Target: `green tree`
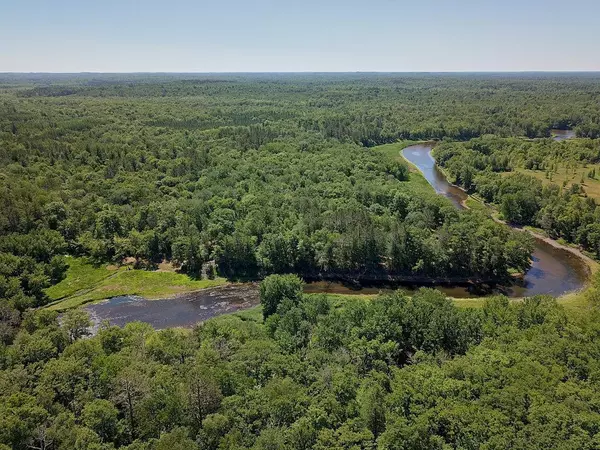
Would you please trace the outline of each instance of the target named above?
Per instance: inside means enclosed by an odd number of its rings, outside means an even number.
[[[218,384],[214,378],[209,374],[207,369],[202,367],[192,367],[187,376],[186,383],[186,392],[188,416],[191,425],[196,431],[200,430],[204,419],[210,414],[216,412],[221,402],[222,394]]]
[[[114,440],[119,432],[118,425],[118,410],[110,401],[101,399],[96,399],[85,405],[81,415],[83,424],[95,432],[101,438],[103,442],[110,442]]]
[[[88,313],[80,309],[70,309],[62,316],[62,328],[67,332],[70,342],[72,343],[81,338],[90,334],[89,328],[91,327],[91,321]]]
[[[295,275],[272,275],[265,278],[260,285],[260,299],[263,310],[263,316],[266,318],[275,313],[279,304],[286,299],[290,300],[294,304],[299,302],[302,296],[303,284],[302,280]]]
[[[379,384],[375,383],[368,383],[360,389],[357,398],[360,409],[360,415],[366,426],[373,434],[376,438],[385,431],[386,424],[385,407],[385,393]]]
[[[195,441],[190,438],[188,432],[185,428],[179,427],[167,433],[163,433],[158,440],[155,447],[156,450],[191,450],[199,448]]]

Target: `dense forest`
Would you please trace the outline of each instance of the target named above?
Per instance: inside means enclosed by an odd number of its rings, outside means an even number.
[[[531,267],[532,238],[491,219],[485,211],[456,209],[448,199],[437,195],[398,154],[403,145],[416,140],[439,140],[434,155],[453,181],[497,206],[507,221],[543,228],[550,236],[578,244],[600,256],[600,208],[587,185],[600,161],[600,75],[594,74],[178,74],[100,75],[0,74],[0,449],[301,449],[596,448],[600,447],[598,285],[588,291],[589,312],[584,319],[567,314],[552,297],[535,297],[511,304],[505,297],[488,298],[481,309],[459,309],[439,291],[424,289],[409,297],[397,292],[368,300],[302,294],[302,279],[508,282]],[[164,260],[191,277],[261,280],[261,309],[215,319],[188,330],[155,330],[141,322],[120,328],[104,324],[89,337],[89,319],[81,309],[59,315],[48,308],[46,289],[66,277],[67,255],[106,265],[134,261],[135,268],[153,270]],[[548,139],[552,129],[574,130],[579,138],[562,143]],[[579,182],[552,180],[576,169],[586,171]]]
[[[586,193],[586,181],[597,179],[594,164],[600,163],[600,141],[590,139],[558,142],[548,139],[530,141],[516,138],[506,139],[493,136],[486,136],[466,142],[444,142],[437,146],[434,152],[437,161],[450,176],[451,181],[462,186],[470,192],[475,192],[486,201],[497,205],[505,219],[518,225],[531,225],[541,228],[554,238],[562,238],[569,242],[579,244],[600,258],[600,207],[596,199]],[[551,183],[553,175],[561,165],[568,171],[580,166],[589,167],[581,178],[567,187],[566,179],[563,184]],[[518,169],[540,171],[544,173],[546,183],[534,176],[524,173]]]
[[[45,310],[28,313],[13,344],[0,354],[0,448],[172,450],[207,449],[509,449],[595,449],[600,444],[600,348],[597,310],[593,311],[584,322],[572,320],[552,297],[534,297],[510,306],[506,297],[489,298],[482,309],[458,309],[438,291],[426,288],[409,298],[396,293],[369,301],[355,300],[336,306],[323,295],[302,295],[302,282],[293,276],[272,275],[260,285],[265,322],[245,315],[216,318],[191,330],[169,329],[158,332],[145,323],[131,323],[123,328],[103,326],[94,337],[85,339],[87,316],[73,309],[58,323],[56,313]]]
[[[165,258],[193,276],[218,274],[232,279],[256,279],[271,273],[294,273],[313,278],[375,279],[433,277],[461,280],[501,281],[528,268],[531,244],[525,235],[515,233],[474,212],[458,212],[445,200],[422,188],[398,156],[379,151],[376,145],[401,139],[468,138],[487,133],[506,135],[547,135],[552,127],[592,126],[598,120],[597,79],[591,75],[572,76],[354,75],[209,75],[151,76],[81,75],[77,76],[3,75],[0,79],[0,261],[0,294],[2,298],[2,340],[10,343],[23,310],[46,303],[43,289],[61,279],[65,270],[63,254],[86,256],[98,262],[116,262],[135,257],[138,266],[151,268]]]

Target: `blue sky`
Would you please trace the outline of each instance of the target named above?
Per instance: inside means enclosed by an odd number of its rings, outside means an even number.
[[[51,72],[157,72],[356,71],[510,71],[533,70],[600,70],[600,0],[411,0],[294,0],[196,0],[145,1],[121,0],[0,0],[0,72],[38,71]]]

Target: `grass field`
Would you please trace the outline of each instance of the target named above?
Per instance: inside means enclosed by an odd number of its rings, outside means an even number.
[[[109,269],[105,266],[95,266],[90,263],[84,258],[79,258],[67,257],[68,267],[66,274],[66,278],[57,284],[49,288],[45,291],[49,298],[54,301],[63,299],[74,295],[79,292],[96,285],[105,279],[116,274],[120,270],[125,270],[125,267],[121,268],[112,267]]]
[[[45,291],[54,302],[47,307],[56,310],[63,310],[76,307],[86,303],[123,295],[139,295],[151,299],[164,298],[175,294],[192,291],[224,284],[227,280],[220,278],[213,280],[195,280],[186,275],[170,272],[165,272],[137,270],[127,270],[127,267],[114,268],[109,266],[94,266],[83,259],[77,258],[68,258],[69,266],[66,278],[56,285]]]
[[[403,149],[409,146],[418,144],[418,141],[398,141],[398,142],[376,146],[372,148],[379,153],[386,155],[394,159],[400,160],[404,160],[400,153]]]
[[[559,186],[563,186],[566,180],[566,186],[567,188],[574,184],[581,184],[582,176],[584,181],[582,186],[585,193],[590,197],[596,199],[600,199],[600,180],[596,179],[590,179],[586,176],[592,169],[596,168],[597,177],[600,176],[600,165],[587,165],[587,167],[580,167],[573,169],[568,169],[565,167],[559,167],[556,172],[552,174],[552,180],[546,177],[546,171],[520,169],[516,169],[517,172],[529,175],[539,179],[545,184],[549,184],[553,183]]]
[[[418,141],[401,141],[399,142],[373,147],[374,150],[395,159],[403,162],[408,165],[410,173],[410,177],[407,183],[406,183],[410,190],[416,193],[430,194],[434,192],[431,186],[419,170],[418,168],[404,158],[401,153],[403,149],[409,146],[418,144]]]

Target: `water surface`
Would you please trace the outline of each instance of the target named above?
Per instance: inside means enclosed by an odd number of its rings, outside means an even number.
[[[449,182],[439,168],[431,154],[433,146],[430,144],[423,144],[421,145],[416,145],[405,148],[402,153],[405,158],[418,168],[425,178],[438,194],[443,195],[450,199],[457,208],[464,209],[463,202],[469,197],[463,190]]]
[[[561,141],[569,139],[572,139],[576,137],[576,132],[573,130],[565,130],[553,129],[552,131],[551,129],[551,134],[552,138],[556,141]]]
[[[198,323],[219,315],[236,312],[259,304],[258,286],[254,282],[244,284],[234,284],[192,292],[161,300],[148,300],[142,297],[134,296],[127,296],[115,297],[105,301],[85,307],[93,322],[93,331],[96,331],[103,321],[107,321],[112,325],[123,326],[129,322],[138,321],[148,323],[156,329],[163,329],[173,327],[192,327]]]
[[[532,257],[532,266],[518,285],[504,287],[495,287],[494,290],[513,297],[529,296],[543,294],[561,295],[584,287],[587,281],[588,273],[586,263],[569,251],[557,248],[539,239],[535,239],[535,248]],[[463,202],[468,196],[464,191],[448,182],[435,163],[435,159],[431,156],[432,144],[423,144],[408,147],[402,151],[403,156],[420,170],[427,180],[438,193],[447,197],[459,208],[464,208]],[[471,296],[473,292],[467,292],[467,296]],[[461,297],[461,295],[451,295],[455,297]]]

